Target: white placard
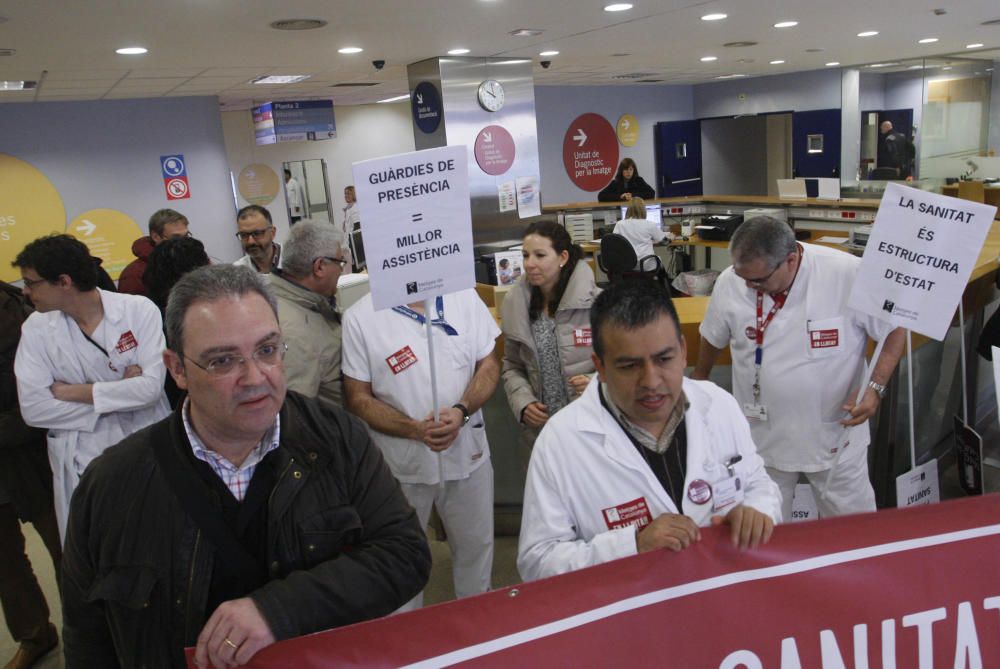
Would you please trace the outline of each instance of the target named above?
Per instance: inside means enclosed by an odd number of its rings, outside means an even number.
[[[818,186],[818,192],[817,199],[832,200],[839,200],[841,195],[840,182],[840,178],[817,178]]]
[[[791,519],[783,519],[787,522],[801,522],[815,520],[819,519],[817,506],[811,485],[807,484],[797,484],[794,490],[791,515]]]
[[[501,212],[514,211],[517,207],[515,185],[515,181],[507,181],[499,184],[498,188],[499,210]]]
[[[913,506],[934,504],[940,501],[937,460],[933,459],[901,475],[896,480],[897,508],[905,508]]]
[[[998,405],[998,416],[1000,416],[1000,348],[993,346],[991,347],[992,353],[992,358],[995,386],[995,394]]]
[[[993,220],[997,207],[926,192],[889,182],[886,187],[849,301],[850,307],[940,341],[944,338]]]
[[[517,200],[520,219],[541,215],[539,178],[535,176],[516,177]]]
[[[358,205],[363,222],[362,231],[374,308],[381,310],[471,288],[475,285],[473,246],[466,146],[449,146],[354,163],[353,170]]]

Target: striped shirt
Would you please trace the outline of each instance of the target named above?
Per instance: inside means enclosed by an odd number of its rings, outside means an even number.
[[[205,446],[194,430],[190,421],[190,402],[186,397],[182,410],[183,424],[195,457],[207,463],[239,502],[243,501],[256,468],[265,456],[279,446],[280,438],[280,414],[275,416],[275,422],[239,467],[232,464],[228,459]]]

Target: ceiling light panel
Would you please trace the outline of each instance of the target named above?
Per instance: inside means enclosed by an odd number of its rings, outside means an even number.
[[[798,25],[797,21],[790,20],[788,21],[782,21],[774,24],[774,28],[789,28],[794,27]]]
[[[706,21],[714,21],[723,20],[727,18],[727,14],[721,13],[711,13],[701,17],[701,20]]]

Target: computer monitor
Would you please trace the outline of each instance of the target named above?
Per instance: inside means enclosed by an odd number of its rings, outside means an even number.
[[[663,224],[661,206],[658,202],[653,204],[646,204],[646,219],[662,228]],[[622,219],[626,218],[628,207],[629,206],[625,205],[621,207],[621,217]]]
[[[361,231],[357,230],[350,234],[350,244],[353,261],[356,271],[366,267],[365,253]]]

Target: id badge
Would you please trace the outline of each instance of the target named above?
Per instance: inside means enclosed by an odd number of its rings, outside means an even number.
[[[743,411],[746,418],[750,420],[758,420],[767,423],[768,417],[766,406],[752,402],[743,403]]]
[[[723,479],[712,486],[714,494],[713,511],[718,511],[744,503],[744,492],[742,486],[741,480],[739,476],[731,476]]]

